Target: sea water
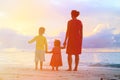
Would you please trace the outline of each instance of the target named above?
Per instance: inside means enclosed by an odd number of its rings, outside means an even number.
[[[29,52],[27,51],[22,51],[16,52],[12,51],[14,52],[0,52],[0,66],[15,66],[19,67],[17,66],[22,67],[34,67],[34,58],[35,54],[34,51]],[[80,60],[79,64],[80,62],[79,66],[85,65],[83,66],[90,64],[97,64],[95,63],[104,64],[120,64],[120,53],[112,52],[108,53],[110,52],[105,53],[101,52],[103,53],[100,52],[94,53],[88,52],[90,53],[82,53],[80,56]],[[63,66],[67,66],[68,65],[67,60],[67,55],[64,50],[63,52],[62,50],[61,55],[62,53],[62,58]],[[51,58],[52,54],[45,54],[45,60],[44,64],[45,66],[49,66],[49,65]],[[76,57],[72,56],[73,60],[73,65],[75,61],[74,62],[74,58]]]

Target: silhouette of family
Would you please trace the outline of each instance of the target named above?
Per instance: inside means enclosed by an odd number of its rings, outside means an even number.
[[[83,31],[83,27],[82,22],[78,19],[77,18],[80,14],[80,12],[76,10],[72,10],[71,13],[71,17],[72,19],[68,21],[67,26],[66,34],[65,39],[62,47],[61,45],[61,41],[59,40],[54,40],[54,46],[51,51],[48,51],[47,39],[46,38],[43,34],[45,33],[45,29],[44,27],[40,27],[38,33],[39,31],[39,35],[34,37],[32,40],[28,41],[30,43],[36,42],[35,58],[35,68],[37,71],[38,67],[38,62],[40,65],[40,70],[42,70],[43,63],[45,60],[45,53],[52,53],[51,62],[50,60],[50,65],[52,68],[52,70],[56,70],[55,69],[58,71],[60,66],[62,66],[62,60],[61,49],[65,49],[66,47],[66,52],[68,56],[67,58],[68,62],[68,67],[67,71],[72,71],[72,55],[76,56],[75,57],[75,66],[73,70],[73,71],[77,71],[78,69],[79,60],[79,56],[81,53],[82,47]]]

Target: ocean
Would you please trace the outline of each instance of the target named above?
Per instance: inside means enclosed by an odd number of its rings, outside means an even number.
[[[120,68],[120,53],[116,52],[109,52],[111,53],[107,52],[104,53],[102,52],[103,53],[99,52],[94,53],[88,52],[87,53],[83,53],[80,55],[80,59],[79,66],[90,66],[105,67],[113,67],[113,68],[115,67]],[[12,52],[0,52],[0,66],[4,66],[2,67],[6,66],[7,67],[12,66],[16,67],[14,66],[19,67],[34,67],[34,51],[17,51],[19,52],[15,51],[10,51]],[[49,66],[50,61],[52,54],[45,54],[45,60],[44,64],[45,66]],[[62,59],[64,68],[66,65],[67,67],[67,55],[64,50],[63,52],[62,50]],[[73,58],[73,65],[74,63],[74,56],[72,56]]]

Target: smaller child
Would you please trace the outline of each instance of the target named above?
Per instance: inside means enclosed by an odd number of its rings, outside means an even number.
[[[61,66],[62,66],[62,62],[61,49],[64,49],[66,47],[61,47],[60,44],[61,44],[60,40],[55,40],[54,42],[54,46],[52,50],[53,51],[49,51],[46,53],[53,53],[51,59],[50,65],[52,66],[52,70],[54,70],[55,67],[57,72],[58,71],[58,67]]]
[[[36,46],[35,55],[35,68],[37,71],[38,67],[38,61],[40,64],[40,70],[42,70],[43,61],[45,61],[45,50],[47,53],[47,40],[45,36],[43,36],[44,32],[45,32],[45,28],[44,27],[40,27],[39,30],[39,35],[36,36],[31,40],[27,42],[30,43],[36,42]]]

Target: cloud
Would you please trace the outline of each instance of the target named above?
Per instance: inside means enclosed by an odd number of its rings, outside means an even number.
[[[35,50],[35,43],[33,44],[28,44],[28,40],[32,39],[35,36],[27,36],[20,34],[13,30],[9,29],[0,29],[0,49],[4,49],[5,51],[5,49],[10,50],[8,49],[12,50],[10,49],[14,50],[13,49],[17,50],[21,49],[19,50]],[[113,34],[114,30],[115,29],[102,29],[102,30],[93,35],[88,37],[84,37],[83,42],[83,48],[120,48],[120,34]],[[60,33],[56,36],[52,37],[48,36],[46,36],[47,38],[49,50],[50,49],[53,47],[54,41],[55,39],[59,39],[61,41],[61,45],[62,47],[65,37],[65,32],[62,32]]]
[[[22,49],[33,48],[28,46],[31,46],[29,45],[28,45],[28,41],[30,38],[30,36],[26,36],[19,34],[15,31],[10,29],[7,29],[3,28],[5,29],[0,29],[0,37],[1,35],[0,40],[0,49],[11,48]]]
[[[65,27],[67,23],[67,21],[70,17],[70,12],[72,9],[76,9],[80,11],[81,13],[81,20],[83,21],[84,33],[85,34],[90,34],[93,29],[94,29],[94,34],[84,38],[84,42],[83,47],[111,47],[118,46],[116,43],[119,43],[118,39],[120,31],[120,27],[119,29],[120,23],[119,24],[120,18],[120,4],[119,6],[120,0],[114,0],[116,1],[110,0],[101,0],[103,1],[95,0],[0,0],[0,8],[1,6],[0,16],[4,16],[3,13],[7,14],[8,18],[3,20],[3,19],[0,20],[2,23],[1,22],[0,27],[3,26],[3,27],[8,26],[5,28],[10,28],[15,30],[15,31],[8,29],[1,29],[0,32],[0,48],[16,47],[19,48],[29,48],[29,45],[25,42],[33,37],[24,35],[34,35],[38,32],[35,31],[37,30],[39,26],[45,26],[47,35],[52,35],[58,33],[62,31],[63,33],[61,33],[58,35],[54,37],[48,37],[49,44],[51,44],[50,46],[51,46],[53,42],[55,38],[59,38],[63,43],[63,41],[65,34],[64,34],[63,30],[65,30]],[[109,28],[104,28],[105,25],[98,25],[99,24],[109,24],[111,28],[114,27],[115,27],[114,31]],[[98,26],[95,29],[94,28],[97,24]],[[106,45],[104,46],[103,46],[103,42]],[[103,28],[99,27],[102,26],[103,26]],[[32,46],[31,50],[33,48]],[[88,19],[83,19],[86,18]]]
[[[29,39],[30,40],[35,36],[28,36],[21,34],[20,34],[15,31],[11,29],[6,28],[2,28],[1,30],[0,28],[0,49],[3,50],[11,51],[12,49],[12,51],[15,50],[13,51],[18,50],[35,50],[35,43],[31,44],[28,44]],[[65,32],[61,33],[60,34],[60,35],[52,37],[45,35],[47,39],[48,43],[49,50],[50,49],[52,49],[53,48],[54,40],[57,39],[61,40],[61,45],[63,43],[64,35],[63,37],[64,33]]]
[[[113,33],[115,29],[116,28],[105,28],[101,27],[103,28],[99,30],[99,31],[92,35],[88,37],[84,37],[83,40],[83,48],[120,48],[120,44],[119,46],[120,42],[120,34],[115,34]],[[63,43],[65,36],[65,32],[62,32],[57,36],[61,41]]]
[[[61,14],[65,14],[65,12],[67,12],[66,16],[68,13],[69,12],[71,11],[69,10],[76,9],[82,12],[82,15],[85,15],[83,16],[88,15],[97,15],[95,14],[100,15],[107,13],[112,14],[110,13],[115,13],[119,15],[120,9],[119,10],[120,6],[119,5],[120,1],[118,0],[115,1],[111,0],[101,0],[103,1],[95,0],[79,0],[69,1],[69,2],[66,0],[59,1],[55,0],[52,0],[52,4],[54,5],[50,5],[55,7],[53,8],[57,10],[56,11],[60,12]],[[59,6],[58,4],[59,2]]]
[[[114,34],[114,31],[117,29],[113,27],[109,27],[108,24],[102,24],[100,26],[102,25],[101,29],[100,27],[97,29],[100,29],[92,35],[87,37],[84,37],[83,40],[83,48],[120,48],[120,44],[119,46],[120,42],[120,33],[116,34]],[[56,38],[60,39],[62,44],[61,45],[63,44],[65,37],[65,32],[61,32],[59,35],[54,38],[53,36],[54,40]],[[105,26],[107,25],[108,27]]]
[[[37,34],[35,32],[38,27],[40,26],[44,26],[48,29],[47,33],[50,35],[56,35],[55,31],[53,30],[55,27],[56,31],[56,32],[60,32],[61,30],[65,30],[66,23],[67,21],[70,17],[70,12],[72,9],[76,9],[80,11],[81,12],[81,16],[78,17],[83,21],[84,28],[87,28],[84,30],[85,34],[89,32],[87,31],[91,31],[86,29],[88,28],[93,29],[97,24],[104,23],[108,23],[114,25],[120,25],[119,23],[120,19],[115,19],[120,17],[119,12],[120,14],[120,6],[118,5],[120,2],[119,0],[114,0],[116,1],[110,0],[101,0],[103,1],[95,0],[0,0],[0,9],[2,13],[1,14],[3,17],[3,12],[7,18],[5,19],[1,19],[0,17],[0,23],[1,21],[0,27],[4,27],[13,29],[18,32],[25,35],[33,35]],[[83,20],[86,16],[87,20]],[[33,33],[33,28],[36,28],[34,31]],[[29,32],[28,30],[29,28]]]
[[[83,43],[83,47],[86,48],[120,48],[120,44],[119,46],[120,42],[120,38],[119,34],[113,34],[114,29],[104,29],[95,34],[91,36],[84,38]]]

